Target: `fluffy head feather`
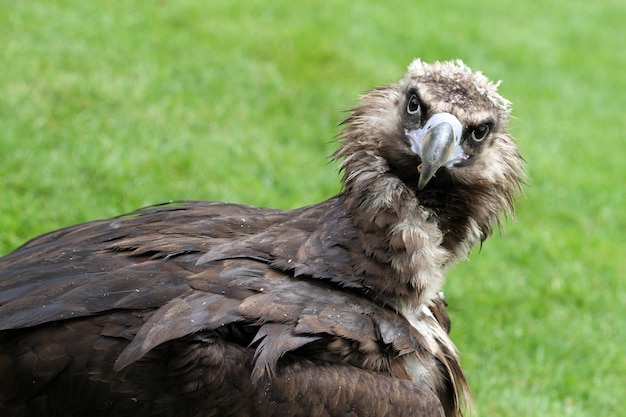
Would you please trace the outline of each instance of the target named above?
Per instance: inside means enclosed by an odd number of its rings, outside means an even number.
[[[497,92],[498,84],[490,82],[482,73],[472,70],[460,61],[425,63],[418,59],[409,66],[407,74],[397,83],[372,90],[360,98],[360,103],[346,120],[340,137],[341,147],[335,154],[335,159],[340,159],[347,207],[370,242],[372,256],[390,251],[381,248],[391,248],[391,259],[379,259],[391,262],[397,272],[395,285],[409,283],[421,293],[420,301],[432,299],[443,282],[443,267],[467,255],[473,245],[487,238],[495,225],[501,225],[501,216],[514,214],[513,202],[524,176],[522,161],[514,140],[506,129],[510,116],[510,103]],[[424,189],[418,189],[420,157],[413,151],[406,131],[423,127],[431,116],[440,113],[451,113],[462,125],[461,147],[468,158],[453,166],[440,168]],[[409,115],[407,105],[414,95],[419,101],[419,111]],[[475,129],[486,125],[489,133],[479,141],[473,138]]]

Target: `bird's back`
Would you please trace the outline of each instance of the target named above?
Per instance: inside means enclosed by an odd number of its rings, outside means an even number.
[[[187,202],[151,207],[121,217],[65,228],[34,239],[0,260],[0,366],[5,382],[0,389],[0,407],[5,415],[263,415],[397,415],[442,407],[430,389],[417,386],[409,379],[403,362],[397,358],[423,348],[424,340],[404,319],[367,297],[368,289],[358,281],[333,282],[339,268],[350,269],[348,248],[355,243],[336,198],[295,212],[219,203]],[[382,389],[389,400],[381,402],[370,394]],[[342,233],[327,233],[343,227]]]

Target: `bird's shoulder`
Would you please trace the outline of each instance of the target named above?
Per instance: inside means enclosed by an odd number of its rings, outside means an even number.
[[[338,226],[326,208],[335,204],[331,201],[292,211],[215,202],[187,201],[150,207],[110,219],[99,220],[68,227],[34,238],[0,260],[0,329],[37,325],[50,321],[101,313],[105,310],[158,308],[171,299],[189,292],[192,288],[190,284],[199,273],[219,275],[228,259],[250,259],[257,275],[297,269],[303,273],[329,275],[329,271],[322,271],[323,266],[308,265],[304,258],[316,250],[327,230]]]

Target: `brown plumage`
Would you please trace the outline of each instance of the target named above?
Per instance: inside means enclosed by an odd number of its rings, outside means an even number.
[[[446,267],[466,256],[474,244],[488,237],[503,215],[513,213],[513,197],[519,192],[523,171],[515,142],[506,130],[510,104],[496,92],[497,86],[459,61],[427,64],[416,59],[400,82],[365,93],[344,123],[336,158],[342,161],[343,189],[339,195],[318,204],[290,211],[211,202],[180,202],[143,209],[120,217],[69,227],[36,238],[0,260],[0,414],[4,416],[48,415],[137,416],[457,416],[471,400],[456,350],[448,336],[449,322],[440,292]]]

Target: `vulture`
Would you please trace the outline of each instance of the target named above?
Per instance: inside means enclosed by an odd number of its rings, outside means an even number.
[[[462,259],[514,213],[514,204],[524,182],[523,159],[507,127],[511,106],[487,77],[458,60],[427,63],[416,58],[400,81],[365,92],[342,123],[333,159],[339,161],[341,192],[325,201],[290,211],[219,202],[179,201],[148,207],[121,216],[67,227],[36,237],[0,259],[0,416],[12,416],[460,416],[472,407],[471,396],[455,345],[449,337],[450,323],[442,290],[446,268]]]

